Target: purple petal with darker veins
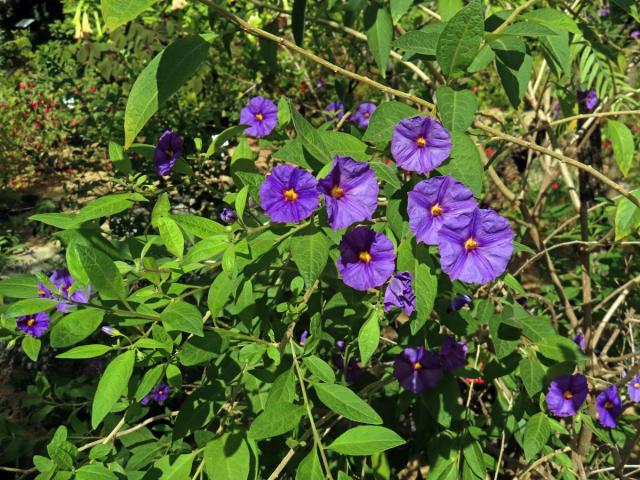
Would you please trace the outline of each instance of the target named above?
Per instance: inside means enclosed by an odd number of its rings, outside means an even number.
[[[274,130],[277,125],[278,119],[278,108],[274,102],[261,96],[256,96],[251,99],[246,107],[243,108],[240,113],[240,124],[249,126],[245,131],[247,135],[258,138],[267,136]]]
[[[391,153],[398,166],[405,170],[423,174],[431,171],[439,166],[449,157],[452,146],[450,133],[441,123],[432,117],[424,116],[419,116],[402,120],[394,129],[391,141]]]
[[[300,168],[287,165],[281,165],[275,167],[262,184],[260,190],[261,207],[265,210],[273,222],[284,223],[292,222],[297,223],[311,216],[319,204],[317,188],[317,182],[314,176]]]
[[[383,234],[374,231],[366,227],[362,226],[354,229],[344,235],[340,243],[339,249],[341,254],[337,261],[337,269],[346,284],[357,290],[363,291],[380,286],[387,281],[395,269],[395,256],[392,242]]]

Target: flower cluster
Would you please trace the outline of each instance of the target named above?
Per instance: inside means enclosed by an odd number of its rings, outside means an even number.
[[[552,413],[559,417],[572,417],[580,410],[588,395],[589,389],[586,376],[580,374],[560,376],[551,382],[546,397],[546,405]],[[615,428],[622,411],[622,402],[617,385],[611,385],[596,396],[596,404],[599,423],[605,428]],[[640,402],[640,375],[636,375],[628,382],[628,396],[634,402]]]
[[[92,294],[90,285],[86,289],[77,289],[71,292],[73,286],[75,282],[73,278],[70,274],[67,269],[55,270],[49,278],[49,281],[54,288],[53,290],[43,282],[39,282],[37,286],[37,297],[53,299],[57,301],[56,310],[67,314],[74,303],[87,304]]]
[[[393,374],[403,388],[414,393],[420,393],[425,390],[435,388],[444,375],[444,371],[452,372],[464,366],[466,362],[467,346],[465,342],[456,342],[452,337],[446,337],[441,346],[439,353],[432,350],[427,350],[423,347],[411,348],[405,348],[402,353],[397,356],[394,363],[394,370]]]

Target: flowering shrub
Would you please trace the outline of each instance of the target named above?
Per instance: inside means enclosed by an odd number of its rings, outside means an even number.
[[[18,275],[0,281],[2,339],[35,363],[53,352],[58,371],[37,373],[29,406],[46,431],[28,450],[14,453],[9,471],[38,478],[295,479],[418,478],[449,479],[624,477],[634,466],[640,380],[633,329],[640,266],[634,251],[640,220],[640,195],[628,189],[637,183],[635,137],[624,121],[638,118],[636,91],[616,82],[632,74],[591,30],[606,19],[625,53],[639,56],[631,33],[639,13],[631,4],[589,5],[584,15],[563,6],[536,7],[527,1],[506,11],[478,0],[424,5],[406,1],[293,2],[292,12],[277,6],[203,0],[201,5],[173,1],[175,8],[206,9],[219,33],[195,33],[175,39],[141,70],[126,99],[123,143],[108,139],[111,162],[128,162],[137,173],[114,179],[114,192],[91,201],[75,213],[38,213],[30,219],[56,228],[65,249],[65,265],[49,275]],[[239,28],[258,38],[266,72],[276,73],[280,56],[328,69],[325,79],[307,79],[299,92],[331,91],[331,98],[310,102],[280,94],[265,83],[242,99],[233,124],[206,142],[175,127],[157,129],[152,143],[136,143],[153,118],[172,115],[164,103],[215,58],[210,42]],[[214,193],[224,204],[214,219],[190,211],[171,186],[186,186],[208,160],[231,179]],[[362,62],[312,54],[313,30],[331,26],[363,43]],[[141,2],[102,1],[105,28],[115,32],[145,11]],[[117,235],[104,222],[140,208],[148,210],[150,221],[139,234]],[[371,90],[355,99],[345,86],[347,78]],[[612,153],[603,153],[602,136],[611,141]]]

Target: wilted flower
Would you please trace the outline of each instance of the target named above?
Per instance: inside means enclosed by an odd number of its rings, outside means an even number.
[[[448,218],[457,216],[462,213],[471,212],[477,208],[477,203],[473,196],[473,193],[460,182],[448,176],[438,176],[419,182],[408,195],[408,202],[407,211],[409,218],[409,225],[418,242],[422,242],[431,245],[436,245],[438,241],[438,233],[442,225]]]
[[[166,176],[171,172],[175,164],[183,152],[183,139],[177,134],[167,129],[160,137],[154,152],[153,160],[156,173],[160,176]]]
[[[336,119],[340,120],[344,115],[345,111],[344,108],[344,104],[338,101],[333,101],[327,106],[325,110],[328,114],[326,116],[327,120]]]
[[[628,385],[628,391],[629,397],[632,401],[637,403],[640,402],[640,375],[635,375],[630,381]]]
[[[587,379],[584,375],[578,374],[573,375],[565,375],[557,378],[551,382],[546,398],[546,402],[549,409],[553,414],[559,417],[565,417],[575,415],[585,401],[588,391]]]
[[[513,239],[514,235],[507,220],[492,210],[486,209],[477,209],[472,212],[464,213],[449,218],[440,229],[438,243],[443,271],[449,275],[451,279],[474,283],[483,284],[493,280],[502,274],[505,270],[513,252]]]
[[[395,269],[395,256],[392,242],[384,234],[376,232],[365,226],[359,226],[344,235],[339,245],[340,255],[337,261],[337,269],[345,284],[357,290],[363,291],[380,286],[387,281]]]
[[[423,174],[431,171],[439,166],[449,157],[452,146],[450,132],[437,120],[428,116],[417,116],[415,117],[401,120],[394,130],[391,141],[391,153],[397,164],[402,169]]]
[[[460,294],[455,297],[451,302],[447,309],[449,313],[460,310],[466,305],[472,305],[472,298],[465,294]]]
[[[396,307],[401,309],[405,314],[409,316],[414,312],[416,304],[416,299],[412,283],[413,278],[411,272],[397,272],[387,287],[384,297],[384,311],[387,312]]]
[[[265,210],[273,222],[283,223],[292,222],[297,223],[309,217],[318,206],[319,202],[317,188],[317,181],[313,175],[300,168],[287,165],[281,165],[275,167],[262,184],[260,190],[261,207]]]
[[[327,176],[318,182],[318,191],[323,195],[327,209],[329,225],[335,230],[345,228],[358,221],[370,220],[377,207],[377,201],[379,189],[375,173],[367,162],[358,162],[349,157],[335,156],[333,167]]]
[[[599,416],[599,422],[603,427],[612,428],[616,427],[618,418],[622,412],[622,403],[616,386],[612,385],[597,396],[596,400],[596,404]]]
[[[169,386],[165,384],[161,384],[153,389],[151,393],[152,395],[154,400],[159,403],[165,401],[169,396],[170,390]]]
[[[351,122],[356,123],[358,127],[363,128],[368,128],[370,118],[377,107],[375,103],[366,102],[359,105],[355,112],[351,115],[350,120]]]
[[[241,110],[240,117],[240,124],[250,126],[245,131],[246,134],[253,137],[264,137],[268,135],[274,130],[277,125],[278,119],[278,109],[275,103],[269,99],[260,96],[256,96],[251,99],[246,107]]]
[[[237,218],[237,216],[235,212],[232,208],[224,207],[220,213],[220,219],[226,223],[230,223],[234,222]]]
[[[303,330],[303,331],[300,336],[299,341],[300,346],[304,346],[306,342],[309,335],[309,334],[308,330]]]
[[[420,393],[425,390],[435,388],[441,379],[443,375],[438,356],[433,351],[426,351],[424,347],[416,348],[405,348],[402,353],[397,356],[394,363],[394,370],[393,374],[403,388],[414,393]]]
[[[151,396],[149,395],[145,395],[140,402],[141,405],[146,406],[150,403],[151,399]]]
[[[18,328],[28,335],[35,337],[41,337],[47,330],[50,322],[50,318],[46,312],[39,312],[39,313],[32,315],[18,317],[16,323]]]
[[[457,342],[451,337],[446,337],[440,349],[440,360],[445,370],[451,372],[466,365],[467,346],[466,342]]]
[[[585,338],[583,333],[581,332],[580,332],[573,337],[573,341],[577,344],[582,351],[584,351],[586,347]]]

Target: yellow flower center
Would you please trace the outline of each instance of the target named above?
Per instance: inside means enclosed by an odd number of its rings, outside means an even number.
[[[339,199],[344,196],[344,189],[336,185],[332,188],[331,193],[332,197],[336,199]]]
[[[369,263],[372,259],[372,257],[370,253],[366,251],[364,251],[359,253],[359,260],[365,263]]]
[[[369,118],[370,117],[370,113],[368,112],[364,112],[363,115],[365,118]]]
[[[635,383],[633,386],[635,387],[633,388],[640,389],[640,383]]]
[[[173,157],[174,153],[172,149],[170,148],[165,151],[165,155],[170,158]]]
[[[611,401],[607,401],[606,403],[605,401],[604,407],[605,409],[609,409],[613,408],[613,403]]]
[[[263,119],[264,118],[262,113],[257,113],[255,116],[255,117],[258,121],[262,121]]]
[[[44,295],[47,293],[44,290],[40,289],[38,291],[37,289],[37,294],[40,295]]]
[[[425,138],[421,136],[416,141],[416,146],[420,148],[425,147],[426,143],[426,139]]]
[[[298,199],[298,195],[293,188],[283,191],[283,195],[286,201],[291,202],[292,202]]]
[[[31,327],[36,323],[35,318],[32,317],[28,319],[27,322],[26,321],[28,327]]]
[[[431,213],[433,217],[436,217],[442,214],[443,211],[441,207],[438,203],[435,203],[431,208]]]
[[[563,396],[564,396],[565,399],[569,399],[573,398],[573,393],[570,391],[566,391]]]
[[[464,247],[468,253],[474,250],[478,247],[478,243],[472,238],[470,238],[465,241],[464,246]]]
[[[421,370],[422,368],[422,366],[420,362],[415,362],[413,365],[413,369],[416,370]]]

